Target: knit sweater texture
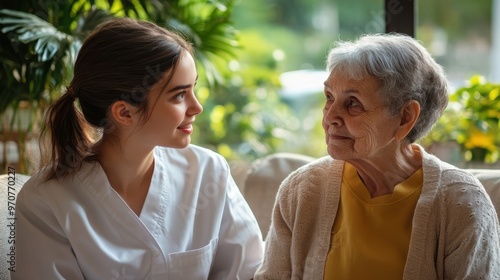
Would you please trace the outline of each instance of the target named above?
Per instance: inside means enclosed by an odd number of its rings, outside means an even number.
[[[497,215],[489,197],[479,180],[469,173],[446,163],[427,153],[419,146],[422,156],[423,180],[422,193],[415,208],[410,244],[403,276],[403,280],[462,279],[500,279],[500,228]],[[258,280],[265,279],[324,279],[324,268],[331,241],[331,232],[339,203],[343,167],[344,162],[327,156],[319,159],[298,169],[287,177],[281,185],[277,195],[272,217],[272,224],[266,239],[265,258],[254,278]]]

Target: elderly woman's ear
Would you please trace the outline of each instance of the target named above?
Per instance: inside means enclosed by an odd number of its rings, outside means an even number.
[[[420,112],[420,105],[416,100],[411,100],[405,104],[401,110],[400,116],[401,120],[399,128],[396,132],[395,137],[399,140],[403,140],[414,127],[418,119]]]

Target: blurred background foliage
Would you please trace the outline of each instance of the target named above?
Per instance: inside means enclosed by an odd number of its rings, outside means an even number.
[[[0,17],[0,112],[3,116],[0,136],[4,142],[12,138],[35,138],[43,110],[61,91],[71,78],[72,63],[83,38],[99,23],[112,17],[128,16],[152,21],[186,36],[194,44],[199,77],[197,95],[204,107],[204,112],[197,119],[193,143],[213,149],[230,160],[251,160],[275,152],[295,152],[313,156],[325,155],[324,137],[321,126],[322,81],[325,77],[324,62],[328,50],[337,39],[350,40],[362,34],[384,32],[384,9],[382,0],[251,0],[89,0],[30,0],[16,1],[0,0],[0,9],[4,9]],[[478,74],[487,77],[491,27],[492,0],[467,1],[463,0],[444,1],[418,0],[417,5],[418,17],[417,36],[448,72],[450,81],[455,88],[461,87],[469,77]],[[451,119],[458,114],[448,114],[422,143],[437,141],[459,141],[457,126],[441,129],[447,123],[458,123]],[[23,136],[14,128],[21,118],[15,113],[23,109],[29,110],[27,134]],[[3,152],[4,165],[8,163]],[[470,134],[472,129],[462,129]]]
[[[473,161],[492,164],[499,160],[500,152],[500,84],[488,82],[483,76],[475,75],[469,79],[465,85],[459,88],[450,95],[450,101],[449,105],[432,131],[423,140],[424,145],[430,145],[437,143],[455,142],[459,146],[463,159],[468,162]]]

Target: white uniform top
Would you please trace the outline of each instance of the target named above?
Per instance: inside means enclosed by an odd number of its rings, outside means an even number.
[[[251,279],[261,261],[263,253],[262,237],[255,218],[232,178],[227,163],[221,156],[206,149],[191,145],[184,149],[154,148],[155,163],[153,177],[140,217],[134,213],[110,185],[104,171],[98,163],[86,163],[74,176],[66,179],[42,182],[40,174],[34,175],[24,186],[17,197],[16,222],[16,272],[11,273],[12,279],[95,279],[99,280],[118,279],[189,279]]]

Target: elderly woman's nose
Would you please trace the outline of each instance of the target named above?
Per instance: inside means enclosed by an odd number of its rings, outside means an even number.
[[[338,102],[332,102],[332,103],[329,107],[325,109],[324,119],[327,124],[332,125],[338,125],[342,124],[342,118],[341,116],[342,110],[341,106],[339,106]]]

